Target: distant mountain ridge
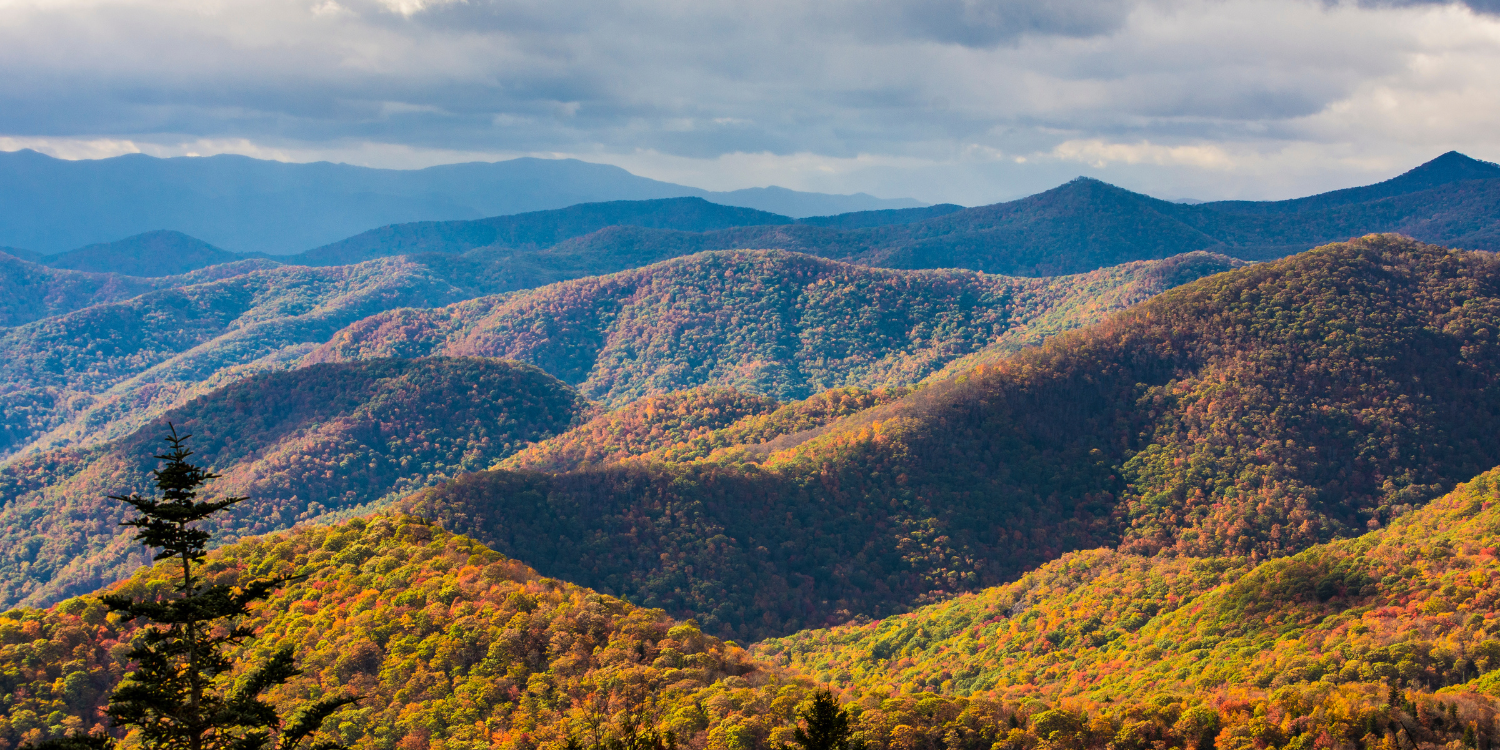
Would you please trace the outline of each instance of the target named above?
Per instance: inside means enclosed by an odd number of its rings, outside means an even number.
[[[371,228],[412,221],[470,219],[558,208],[581,203],[694,196],[729,205],[757,208],[798,217],[924,205],[911,199],[880,199],[865,195],[833,195],[768,188],[715,192],[639,177],[617,167],[572,160],[523,158],[493,163],[448,164],[417,170],[376,169],[328,163],[294,164],[227,155],[162,159],[138,154],[96,160],[62,161],[33,151],[0,152],[0,243],[48,254],[156,230],[176,230],[234,252],[293,253],[339,240]]]
[[[1011,202],[965,209],[949,205],[792,220],[768,215],[733,217],[717,228],[694,229],[679,222],[651,218],[651,205],[670,214],[682,209],[672,201],[636,205],[611,204],[620,219],[603,226],[607,213],[595,210],[595,223],[571,222],[571,232],[553,232],[554,245],[518,246],[501,241],[488,247],[507,250],[514,263],[534,269],[539,278],[563,278],[571,267],[601,273],[701,251],[740,249],[783,249],[871,266],[909,269],[962,268],[1009,275],[1046,276],[1080,273],[1133,261],[1158,259],[1201,250],[1249,260],[1275,259],[1327,243],[1378,232],[1398,232],[1424,241],[1471,249],[1500,250],[1500,167],[1451,152],[1384,183],[1287,201],[1184,204],[1160,200],[1084,177],[1045,192]],[[296,257],[315,263],[353,260],[415,250],[455,254],[486,246],[496,225],[546,220],[538,214],[463,222],[385,227]],[[620,258],[617,268],[579,265],[577,259]]]
[[[481,255],[480,264],[504,268],[511,290],[617,271],[708,250],[783,249],[871,266],[914,269],[961,268],[1011,275],[1046,276],[1079,273],[1138,260],[1154,260],[1201,250],[1249,260],[1275,259],[1329,242],[1376,232],[1397,232],[1425,241],[1472,249],[1500,250],[1500,167],[1451,152],[1383,183],[1286,201],[1187,203],[1162,201],[1085,177],[1039,194],[1011,202],[966,209],[952,205],[866,211],[803,218],[716,204],[699,197],[582,203],[562,208],[485,218],[389,224],[299,253],[274,256],[277,262],[336,266],[400,254]],[[239,257],[180,233],[150,232],[113,243],[30,260],[48,265],[148,276],[165,276]]]

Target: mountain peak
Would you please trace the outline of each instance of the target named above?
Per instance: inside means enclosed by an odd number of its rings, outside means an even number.
[[[1456,151],[1449,151],[1388,181],[1393,182],[1399,181],[1434,186],[1463,180],[1500,178],[1500,165],[1486,161],[1478,160]]]
[[[97,272],[109,272],[135,276],[151,277],[173,275],[208,266],[240,260],[241,256],[221,249],[202,240],[173,230],[156,230],[135,235],[113,242],[90,245],[43,258],[40,262],[55,268]]]

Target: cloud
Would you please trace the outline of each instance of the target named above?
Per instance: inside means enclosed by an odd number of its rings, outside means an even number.
[[[1297,194],[1387,176],[1453,147],[1490,160],[1500,157],[1500,95],[1490,83],[1500,55],[1499,1],[1464,4],[1295,0],[857,0],[731,2],[704,0],[0,0],[0,148],[27,143],[74,157],[127,148],[157,154],[234,152],[301,160],[333,158],[385,166],[414,166],[446,160],[556,154],[618,164],[650,176],[724,189],[759,184],[981,203],[1048,187],[1081,172],[1161,195],[1213,197]]]

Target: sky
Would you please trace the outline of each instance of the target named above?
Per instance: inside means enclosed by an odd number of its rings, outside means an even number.
[[[715,190],[765,186],[977,205],[1025,196],[1084,174],[1166,199],[1287,198],[1386,179],[1449,150],[1500,161],[1500,0],[1457,3],[1278,0],[588,0],[0,0],[0,150],[31,148],[63,158],[97,158],[133,152],[165,156],[235,153],[286,161],[334,161],[393,168],[528,156],[569,157],[621,166],[639,175]]]

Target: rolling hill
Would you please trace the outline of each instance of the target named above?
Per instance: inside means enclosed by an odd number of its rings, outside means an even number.
[[[93,306],[0,331],[0,418],[0,455],[91,443],[123,436],[170,408],[217,387],[261,371],[286,368],[348,324],[378,312],[408,305],[439,305],[471,297],[479,292],[452,284],[428,268],[397,258],[357,265],[325,268],[285,267],[262,269],[216,281],[154,291],[128,300]]]
[[[589,398],[617,406],[644,395],[716,384],[782,399],[800,399],[829,388],[898,386],[916,382],[953,360],[1001,342],[1016,345],[1041,338],[1032,323],[1051,333],[1083,325],[1177,283],[1225,270],[1238,263],[1219,256],[1194,256],[1156,263],[1131,264],[1076,277],[1018,279],[958,271],[897,271],[869,268],[776,251],[706,253],[608,276],[572,281],[521,294],[481,298],[434,310],[398,310],[368,318],[340,332],[306,359],[311,362],[394,356],[408,357],[442,353],[500,357],[528,362],[579,388]]]
[[[213,266],[245,260],[245,256],[229,252],[179,232],[161,230],[137,235],[113,242],[91,245],[42,258],[38,262],[54,268],[143,277],[171,276]]]
[[[124,438],[91,448],[53,451],[11,462],[0,473],[0,606],[54,602],[127,576],[145,561],[118,524],[125,508],[106,497],[146,490],[157,462],[153,457],[169,422],[195,437],[196,459],[212,465],[222,477],[212,486],[216,492],[253,497],[213,529],[219,541],[229,541],[356,508],[370,508],[462,472],[483,469],[530,443],[563,432],[588,411],[576,392],[532,367],[494,360],[434,358],[421,360],[381,360],[309,367],[254,376],[177,407]]]
[[[1140,660],[1170,664],[1128,692],[1067,697],[1068,675],[1039,668],[1029,689],[955,697],[950,680],[934,686],[830,673],[858,741],[881,750],[1020,750],[1037,747],[1143,749],[1153,748],[1484,747],[1496,740],[1492,622],[1471,609],[1491,606],[1487,582],[1495,580],[1493,479],[1488,487],[1467,486],[1457,502],[1441,501],[1382,532],[1218,577],[1235,579],[1181,601],[1160,591],[1179,583],[1142,580],[1141,603],[1162,605],[1156,616],[1105,610],[1121,594],[1080,560],[1055,563],[1010,594],[1020,606],[961,612],[958,599],[939,617],[937,609],[863,628],[906,639],[884,639],[889,660],[910,671],[923,660],[980,659],[941,648],[977,628],[994,638],[974,645],[1012,664],[1104,664],[1076,630],[1092,622],[1068,617],[1078,607],[1128,620],[1133,631],[1108,641],[1109,666]],[[355,689],[366,698],[330,721],[327,737],[361,750],[493,746],[511,749],[635,742],[649,745],[655,732],[681,747],[747,748],[788,745],[822,673],[783,666],[792,642],[818,649],[817,633],[745,650],[705,634],[695,625],[556,579],[413,517],[390,516],[301,529],[242,541],[213,555],[207,569],[215,583],[296,572],[308,577],[277,592],[249,623],[261,636],[244,654],[254,660],[282,645],[295,647],[304,670],[277,698]],[[123,655],[134,629],[107,615],[98,596],[88,594],[45,609],[0,612],[0,740],[11,746],[103,726],[103,699],[129,666]],[[1232,663],[1281,660],[1270,680],[1223,681],[1227,670],[1202,652],[1227,655]],[[1419,570],[1402,580],[1364,584],[1356,594],[1342,583],[1365,566]],[[112,591],[141,598],[161,589],[165,566],[142,571]],[[1433,691],[1457,667],[1483,676]],[[1088,671],[1124,684],[1130,675],[1105,668]],[[1063,586],[1076,582],[1099,599],[1073,595]],[[1315,660],[1298,651],[1312,644],[1328,646]],[[1341,582],[1323,596],[1329,564]],[[1267,621],[1234,619],[1245,605]],[[1173,568],[1172,560],[1142,558],[1138,564]]]
[[[751,639],[865,615],[878,618],[930,600],[998,584],[1069,551],[1119,543],[1123,552],[1266,557],[1283,555],[1390,520],[1500,461],[1500,449],[1488,435],[1500,416],[1500,358],[1488,339],[1500,323],[1500,264],[1487,254],[1457,252],[1389,236],[1375,236],[1198,280],[1118,314],[1110,320],[777,444],[763,458],[669,464],[634,462],[557,474],[497,471],[468,475],[415,496],[404,506],[557,576],[702,622],[706,631]]]
[[[260,269],[216,281],[160,290],[116,303],[102,304],[0,331],[0,349],[9,355],[0,367],[0,455],[86,444],[123,436],[174,405],[255,372],[292,366],[323,343],[389,329],[391,319],[460,322],[464,316],[484,311],[486,347],[475,354],[525,359],[575,384],[584,362],[560,361],[544,349],[529,351],[538,339],[525,336],[508,345],[501,337],[507,309],[547,316],[546,306],[564,305],[575,316],[586,313],[585,304],[624,304],[622,279],[585,281],[512,297],[475,297],[514,287],[516,269],[470,257],[428,254],[322,268],[290,266]],[[828,279],[907,279],[933,297],[909,307],[911,334],[924,337],[921,320],[926,314],[970,315],[968,300],[941,297],[971,286],[1029,290],[1012,301],[993,300],[975,315],[1010,326],[1040,313],[1039,328],[1011,330],[1008,340],[1031,340],[1041,333],[1078,324],[1187,279],[1226,268],[1224,259],[1192,258],[1114,269],[1068,280],[981,280],[974,274],[872,272],[806,259],[825,268],[844,268]],[[768,384],[799,397],[817,390],[799,373],[758,374],[753,360],[735,361],[733,357],[767,357],[766,349],[787,343],[758,333],[742,337],[716,355],[725,371],[745,364],[746,375],[665,371],[660,327],[636,331],[614,328],[617,345],[657,346],[658,352],[634,370],[616,362],[619,389],[672,391],[708,384]],[[871,359],[890,371],[901,356],[888,346],[919,346],[934,366],[987,343],[978,329],[936,331],[930,344],[887,337],[853,342],[855,356],[846,362],[822,363],[820,374],[841,386]],[[738,301],[716,290],[687,288],[712,269],[689,259],[632,275],[626,282],[643,287],[641,301],[651,301],[651,288],[692,295],[708,308],[726,309]],[[731,320],[698,315],[684,322],[674,314],[660,321],[703,339],[731,336]],[[413,356],[440,344],[430,331],[412,342],[362,341],[383,351],[368,356]],[[869,317],[879,312],[855,297],[844,300],[840,309]],[[798,287],[794,278],[772,277],[763,282],[790,294]],[[603,335],[604,320],[580,321],[579,335]],[[345,326],[395,308],[399,310],[334,337]],[[758,270],[775,274],[802,266],[777,261]],[[586,359],[598,355],[592,343],[567,356]],[[310,361],[348,357],[327,347]],[[554,341],[552,352],[579,343],[564,336]],[[656,315],[671,304],[656,296],[657,311],[641,310],[641,316]],[[922,286],[952,276],[958,286]],[[417,309],[458,302],[472,301],[436,311]],[[220,271],[207,269],[195,273],[209,279]],[[747,286],[734,294],[759,294]],[[914,377],[933,368],[921,364]]]
[[[1500,685],[1500,623],[1493,618],[1500,575],[1495,549],[1500,543],[1500,470],[1491,470],[1382,529],[1256,564],[1244,557],[1146,557],[1098,549],[1070,554],[1012,583],[879,622],[803,633],[759,644],[756,655],[840,686],[904,688],[956,694],[982,694],[1009,700],[1081,698],[1094,702],[1120,701],[1136,695],[1211,692],[1237,686],[1271,689],[1302,683],[1387,683],[1393,688],[1428,692],[1460,685],[1493,696]]]
[[[259,260],[242,260],[178,275],[148,278],[117,274],[61,270],[0,253],[0,328],[13,327],[45,318],[58,316],[95,305],[124,301],[151,291],[203,283],[274,267],[274,262]]]

